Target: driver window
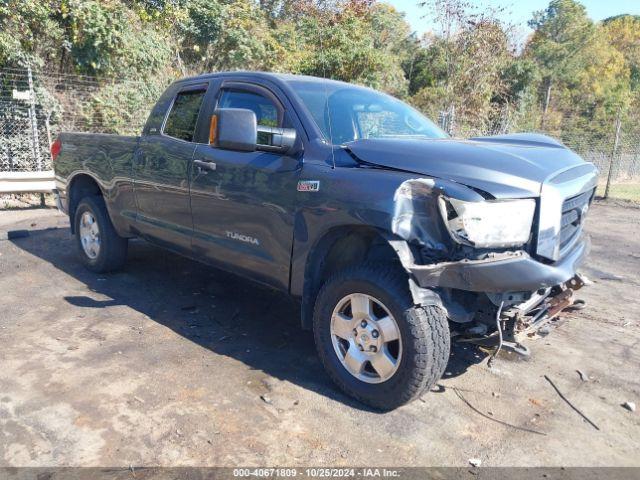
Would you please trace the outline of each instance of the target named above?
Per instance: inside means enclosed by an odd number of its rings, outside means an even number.
[[[222,91],[218,104],[218,108],[238,108],[251,110],[255,113],[258,126],[271,127],[280,127],[284,126],[279,121],[279,111],[273,101],[264,95],[249,91],[233,89],[227,89]],[[258,145],[272,145],[272,133],[258,131],[257,142]]]
[[[272,101],[263,95],[253,92],[237,90],[223,90],[218,106],[221,108],[239,108],[252,110],[256,114],[257,124],[262,126],[275,127],[279,127],[278,120],[278,109]]]

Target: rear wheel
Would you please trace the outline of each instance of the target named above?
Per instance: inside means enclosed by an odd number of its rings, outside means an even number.
[[[76,239],[80,257],[84,265],[93,272],[101,273],[116,270],[122,267],[126,259],[128,243],[127,239],[121,237],[117,234],[109,217],[104,200],[101,196],[92,196],[81,199],[74,216]]]
[[[314,335],[317,349],[327,371],[336,384],[346,393],[375,408],[389,410],[411,401],[433,386],[441,377],[448,361],[450,344],[448,325],[444,312],[436,306],[415,307],[409,292],[406,275],[391,266],[363,265],[340,272],[327,281],[317,297],[314,315]]]

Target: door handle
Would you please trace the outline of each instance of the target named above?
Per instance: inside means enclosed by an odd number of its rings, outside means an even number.
[[[216,169],[216,163],[211,161],[201,160],[194,160],[194,164],[198,169],[199,173],[201,173],[205,170],[211,171],[215,171]]]

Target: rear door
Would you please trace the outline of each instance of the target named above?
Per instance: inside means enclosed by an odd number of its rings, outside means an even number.
[[[176,91],[174,98],[159,132],[142,137],[134,164],[135,192],[137,204],[137,218],[136,227],[141,235],[168,248],[184,252],[190,252],[191,246],[192,224],[189,191],[189,183],[191,163],[196,146],[195,141],[199,115],[208,87],[206,83],[183,86]]]
[[[293,236],[293,222],[297,180],[302,166],[302,149],[297,147],[294,155],[263,151],[245,152],[225,150],[208,145],[197,145],[193,160],[215,163],[215,170],[192,169],[191,200],[194,230],[193,245],[194,253],[224,268],[281,289],[288,289],[290,264]],[[295,128],[291,111],[286,109],[282,100],[272,90],[250,83],[224,82],[216,97],[213,108],[242,108],[254,111],[259,125]],[[301,133],[298,127],[298,138]]]

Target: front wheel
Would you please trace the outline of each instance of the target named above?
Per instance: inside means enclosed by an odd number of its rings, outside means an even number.
[[[363,265],[340,272],[327,281],[317,297],[314,315],[314,336],[319,356],[332,379],[343,391],[370,406],[384,410],[391,410],[413,400],[435,384],[443,374],[449,357],[450,343],[448,324],[445,313],[437,306],[416,307],[412,302],[406,275],[391,266]]]

